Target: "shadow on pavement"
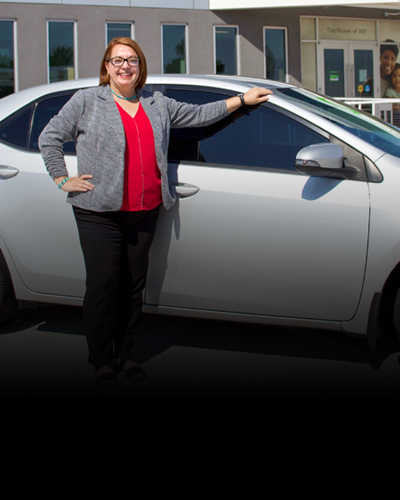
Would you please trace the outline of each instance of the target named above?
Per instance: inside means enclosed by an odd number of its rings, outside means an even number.
[[[134,352],[136,362],[144,363],[166,351],[173,346],[177,346],[267,355],[326,360],[344,361],[369,365],[374,369],[379,369],[386,358],[400,351],[400,347],[394,332],[387,330],[377,351],[371,351],[363,338],[351,338],[340,332],[334,331],[305,329],[199,319],[144,314],[136,340]],[[82,308],[77,307],[50,305],[39,305],[37,309],[21,309],[18,319],[0,326],[0,335],[5,335],[35,327],[37,331],[71,335],[84,336]]]

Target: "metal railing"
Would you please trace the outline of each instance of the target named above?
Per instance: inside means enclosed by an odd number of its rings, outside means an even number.
[[[370,98],[335,98],[338,100],[364,111],[368,112],[377,117],[391,124],[400,128],[400,99],[382,98],[368,99]]]

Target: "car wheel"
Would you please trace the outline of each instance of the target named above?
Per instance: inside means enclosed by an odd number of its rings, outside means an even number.
[[[0,252],[0,323],[5,321],[13,316],[16,312],[18,308],[18,302],[15,297],[13,286],[11,278],[6,261],[1,251]]]

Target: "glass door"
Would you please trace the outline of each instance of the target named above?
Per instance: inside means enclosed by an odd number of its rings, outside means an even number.
[[[318,91],[323,94],[333,97],[342,97],[346,95],[347,86],[346,81],[346,72],[347,48],[345,43],[335,42],[325,42],[318,45]]]
[[[325,91],[324,93],[332,97],[345,96],[345,59],[344,50],[339,48],[326,48],[324,51],[324,79]]]
[[[352,85],[350,97],[358,97],[373,98],[375,95],[375,88],[376,84],[379,80],[377,79],[375,74],[378,68],[379,62],[374,56],[374,49],[372,48],[366,47],[361,44],[349,44],[349,57],[354,69],[354,77],[352,83]]]
[[[318,56],[318,91],[332,97],[373,97],[378,94],[376,86],[379,81],[377,76],[379,61],[376,53],[377,49],[368,44],[340,43],[330,42],[332,43],[321,43],[319,47]]]

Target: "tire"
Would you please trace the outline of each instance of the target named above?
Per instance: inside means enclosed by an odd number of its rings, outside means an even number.
[[[18,309],[18,302],[15,297],[14,290],[11,278],[5,259],[0,249],[0,324],[11,318],[15,315]]]

